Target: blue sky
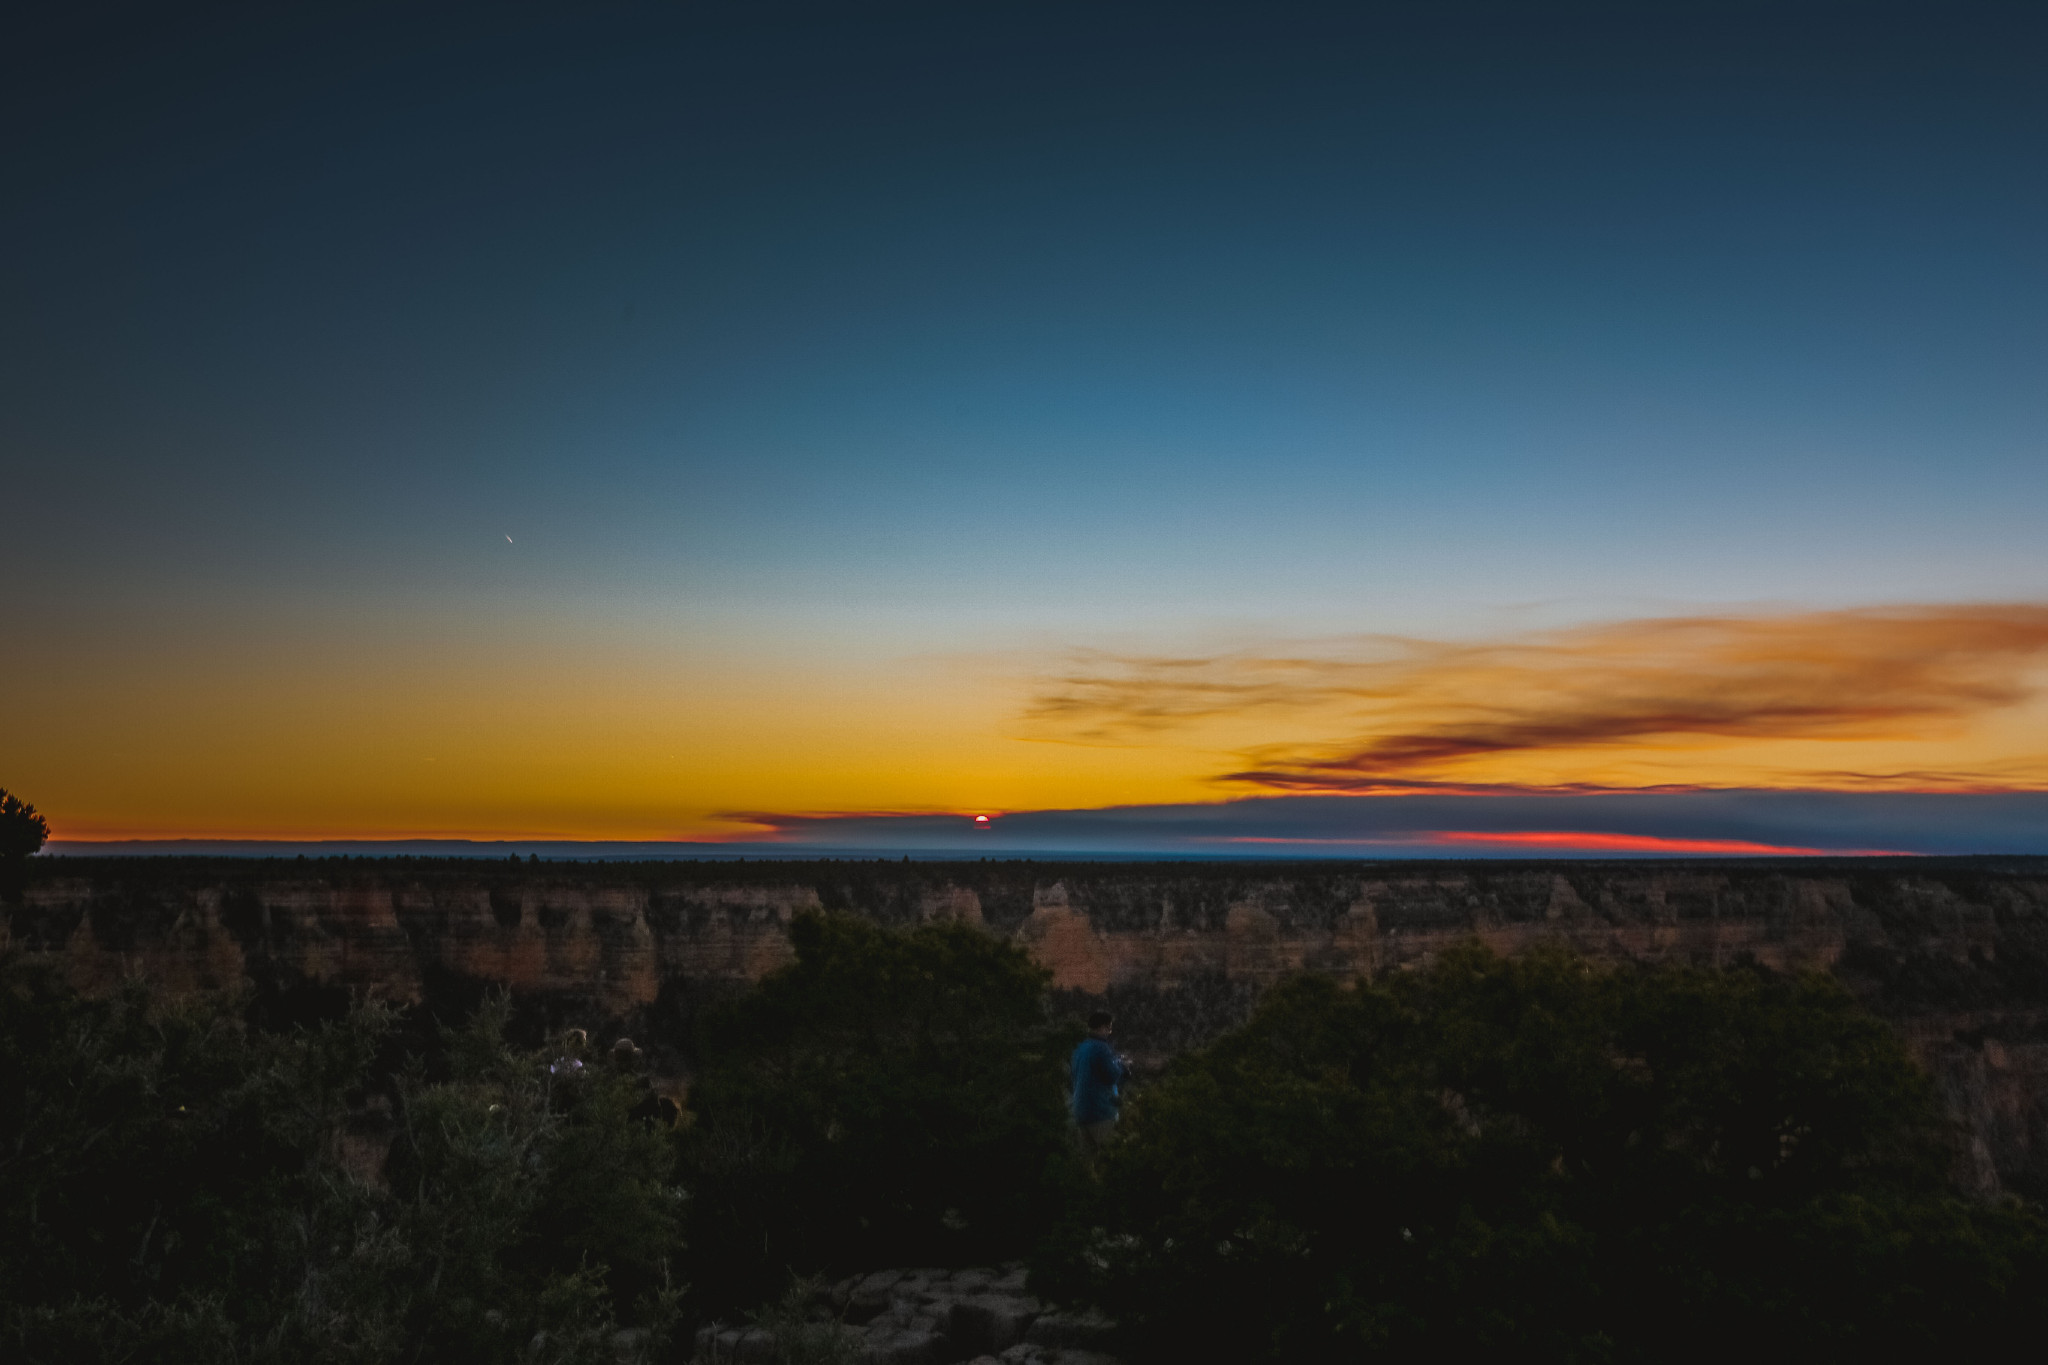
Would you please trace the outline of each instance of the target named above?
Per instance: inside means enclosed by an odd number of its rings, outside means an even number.
[[[1026,679],[981,692],[953,755],[905,755],[933,778],[765,790],[732,779],[748,744],[793,773],[775,716],[733,714],[700,771],[680,757],[632,815],[536,824],[543,780],[603,786],[617,754],[575,768],[584,710],[619,716],[621,752],[661,696],[680,709],[782,679],[845,730],[892,734],[904,694],[960,704],[961,673],[1075,649],[1209,653],[1367,632],[1460,639],[1697,613],[2038,602],[2048,596],[2048,373],[2048,107],[2038,6],[1787,5],[771,6],[80,8],[17,32],[4,85],[13,192],[0,215],[0,453],[9,470],[0,534],[36,582],[0,618],[57,722],[0,721],[9,781],[102,832],[618,832],[698,828],[721,809],[952,808],[986,768],[989,807],[1186,798],[1216,765],[1109,779],[1094,756],[1006,787]],[[467,687],[514,656],[580,710],[471,737],[536,759],[384,823],[310,799],[332,757],[309,737],[288,778],[239,769],[202,820],[174,814],[180,734],[274,752],[236,729],[235,713],[272,706],[277,735],[324,733],[335,705],[314,675],[328,652],[366,663],[353,691],[398,716],[431,705],[428,661],[461,655]],[[592,655],[621,658],[619,694],[577,671]],[[164,684],[77,701],[112,676]],[[898,703],[841,696],[855,674]],[[392,754],[420,740],[393,720]]]

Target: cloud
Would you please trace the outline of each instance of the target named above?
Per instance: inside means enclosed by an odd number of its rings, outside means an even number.
[[[1701,791],[1411,793],[1403,795],[1261,795],[1216,802],[1013,812],[977,826],[971,813],[734,814],[754,829],[749,840],[687,843],[532,841],[283,842],[157,841],[108,844],[68,840],[50,846],[50,854],[199,854],[261,856],[505,856],[506,852],[581,859],[878,857],[978,858],[1275,858],[1339,859],[1772,856],[1898,854],[1933,855],[2048,855],[2048,792],[1862,792],[1726,789]]]
[[[764,835],[757,851],[979,856],[1477,857],[1924,854],[2048,854],[2048,792],[1912,792],[1725,789],[1706,791],[1521,792],[1253,796],[1218,802],[1014,812],[979,827],[968,814],[859,813],[749,816]]]
[[[1307,738],[1243,746],[1244,763],[1222,779],[1276,791],[1386,791],[1494,783],[1515,764],[1567,755],[1610,759],[1637,751],[1701,751],[1766,741],[1923,741],[1959,733],[1975,720],[2034,698],[2038,665],[2048,654],[2048,606],[1962,605],[1753,616],[1721,615],[1644,619],[1474,643],[1365,636],[1319,652],[1163,657],[1076,654],[1063,674],[1045,681],[1027,707],[1026,720],[1040,735],[1094,742],[1138,742],[1168,731],[1262,724],[1309,731]],[[1978,764],[1894,772],[1836,771],[1839,785],[1964,787],[2039,782],[2040,764],[2009,758],[2001,775]]]

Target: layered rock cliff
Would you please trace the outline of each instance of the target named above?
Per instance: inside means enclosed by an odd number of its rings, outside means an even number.
[[[1067,1004],[1111,1001],[1127,1047],[1156,1057],[1198,1043],[1242,1017],[1265,986],[1294,971],[1370,976],[1425,961],[1452,941],[1475,936],[1504,952],[1555,939],[1600,957],[1831,971],[1895,1024],[1931,1070],[1966,1134],[1967,1178],[1985,1194],[2007,1189],[2048,1196],[2048,860],[1502,864],[558,863],[398,860],[63,859],[36,860],[18,903],[6,905],[0,946],[53,961],[81,988],[101,992],[136,974],[177,992],[250,987],[261,1001],[330,1000],[360,990],[403,1003],[461,1001],[499,983],[548,1019],[630,1030],[680,1060],[694,1012],[789,960],[788,922],[803,909],[848,910],[891,924],[960,919],[1016,940],[1050,971]]]

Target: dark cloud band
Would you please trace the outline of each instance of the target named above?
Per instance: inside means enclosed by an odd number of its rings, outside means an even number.
[[[913,849],[964,853],[1220,854],[1263,855],[1292,852],[1330,856],[1551,856],[1570,853],[1765,853],[2048,854],[2048,792],[1947,793],[1726,790],[1691,791],[1446,793],[1367,796],[1263,796],[1216,803],[1013,813],[976,827],[970,814],[749,815],[770,843],[834,849]]]

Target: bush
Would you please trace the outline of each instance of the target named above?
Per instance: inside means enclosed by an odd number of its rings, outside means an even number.
[[[267,1274],[282,1221],[327,1200],[322,1165],[349,1089],[359,1083],[390,1020],[387,1012],[368,1004],[342,1023],[275,1036],[248,1031],[220,1002],[161,1003],[139,984],[106,1001],[81,1000],[46,970],[15,964],[0,974],[0,1276],[13,1303],[53,1303],[80,1294],[139,1309],[150,1300],[169,1302]]]
[[[1043,1224],[1045,1173],[1065,1144],[1064,1051],[1074,1038],[1046,1024],[1046,975],[1017,948],[967,925],[937,925],[892,932],[853,917],[808,915],[792,925],[796,961],[707,1023],[704,1065],[691,1095],[696,1121],[689,1132],[691,1278],[715,1313],[760,1303],[797,1275],[907,1264],[962,1264],[1022,1254]]]
[[[1448,954],[1431,968],[1353,989],[1306,979],[1278,988],[1246,1026],[1178,1066],[1132,1105],[1099,1187],[1045,1244],[1033,1267],[1046,1292],[1100,1304],[1124,1321],[1135,1354],[1252,1360],[1420,1359],[1466,1348],[1573,1362],[1703,1358],[1761,1348],[1829,1360],[1898,1350],[1959,1351],[2048,1326],[2048,1236],[2034,1214],[1964,1205],[1945,1189],[1951,1149],[1929,1085],[1892,1033],[1825,977],[1777,978],[1760,970],[1600,969],[1559,951],[1502,960],[1476,945]]]
[[[551,1361],[611,1361],[617,1329],[613,1304],[622,1301],[657,1335],[675,1326],[679,1289],[668,1282],[668,1260],[678,1251],[682,1192],[669,1183],[674,1153],[667,1134],[630,1116],[640,1092],[632,1078],[594,1071],[564,1077],[551,1073],[546,1053],[513,1050],[503,1041],[510,1001],[495,993],[450,1042],[446,1078],[429,1080],[417,1067],[400,1081],[400,1130],[389,1157],[391,1196],[357,1226],[352,1257],[336,1269],[350,1300],[375,1307],[412,1351],[439,1362],[500,1361],[516,1350]]]
[[[678,1315],[665,1260],[675,1252],[680,1193],[667,1184],[673,1153],[666,1136],[627,1116],[635,1093],[624,1078],[593,1075],[566,1088],[553,1084],[543,1058],[504,1045],[505,1000],[497,997],[448,1041],[446,1073],[428,1077],[418,1065],[396,1080],[398,1127],[387,1190],[358,1181],[341,1167],[339,1142],[346,1112],[365,1098],[395,1015],[377,1004],[360,1002],[343,1021],[271,1034],[246,1027],[231,1000],[161,1001],[137,984],[111,1000],[82,1000],[44,969],[0,963],[0,1283],[7,1287],[0,1336],[9,1358],[27,1361],[483,1361],[614,1362],[621,1300],[631,1304],[650,1350]]]

